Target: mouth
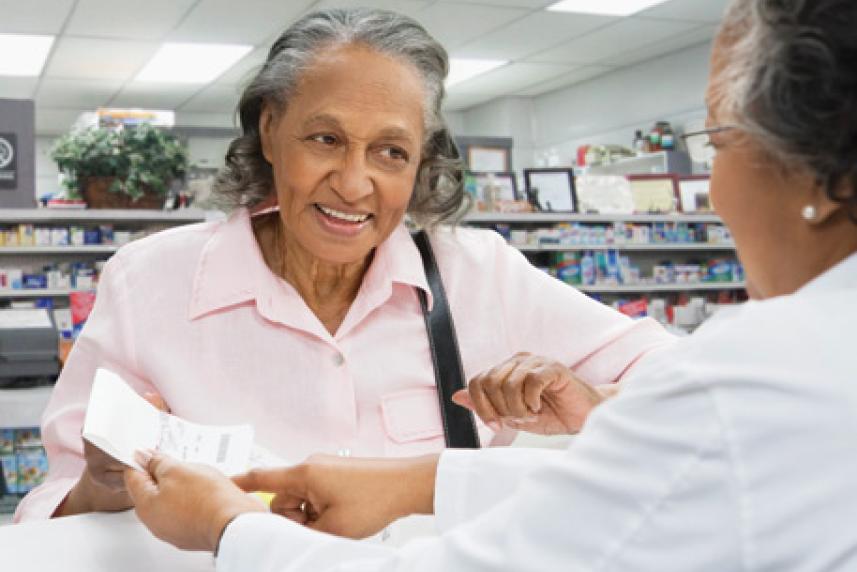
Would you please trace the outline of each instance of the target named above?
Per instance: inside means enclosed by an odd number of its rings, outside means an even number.
[[[335,209],[317,203],[313,205],[318,211],[327,217],[339,223],[353,224],[358,225],[367,221],[374,216],[370,213],[350,213]]]

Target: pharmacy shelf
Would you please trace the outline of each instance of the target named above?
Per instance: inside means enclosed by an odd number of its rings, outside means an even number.
[[[84,246],[43,246],[21,247],[0,247],[0,255],[12,255],[55,254],[111,254],[117,251],[120,246],[114,245],[86,245]]]
[[[624,251],[734,251],[736,246],[732,243],[714,244],[707,243],[693,244],[674,243],[676,244],[644,244],[602,245],[522,245],[510,244],[522,252],[561,252],[584,251],[605,251],[609,250]]]
[[[602,293],[632,293],[665,292],[706,291],[714,291],[743,289],[747,286],[745,282],[706,282],[704,283],[662,284],[650,284],[628,285],[613,286],[585,285],[575,285],[576,288],[583,292]]]
[[[98,222],[113,223],[117,222],[180,223],[198,222],[221,219],[225,216],[223,212],[197,209],[181,209],[172,211],[135,209],[0,209],[0,221],[5,223],[72,222]]]
[[[41,418],[53,390],[53,385],[35,388],[21,389],[0,389],[0,428],[25,428],[38,427],[41,422]]]
[[[12,513],[7,514],[5,513],[0,513],[0,526],[8,525],[12,523],[13,515]]]
[[[50,297],[66,297],[73,292],[95,290],[94,286],[92,289],[19,289],[0,289],[0,299],[19,298]]]
[[[676,214],[668,215],[634,214],[623,215],[619,214],[605,215],[565,213],[486,213],[479,212],[466,215],[462,222],[472,224],[513,223],[574,223],[612,223],[616,222],[645,223],[723,223],[719,216],[712,214]]]

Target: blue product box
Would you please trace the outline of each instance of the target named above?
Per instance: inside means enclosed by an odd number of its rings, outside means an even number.
[[[22,280],[24,289],[43,289],[47,288],[47,276],[43,274],[24,274]]]
[[[14,445],[16,449],[32,447],[42,447],[42,442],[39,428],[27,428],[23,429],[14,429]]]
[[[0,455],[9,455],[14,452],[15,440],[15,433],[13,429],[0,429]]]
[[[2,471],[2,479],[5,483],[5,494],[18,494],[18,484],[17,471],[16,456],[12,455],[2,455],[0,458],[0,471]]]
[[[19,494],[23,494],[27,493],[44,482],[48,472],[48,462],[43,450],[16,454],[17,472],[17,489]]]
[[[86,229],[84,232],[84,244],[89,245],[96,245],[101,243],[101,233],[99,229],[95,228],[96,229]]]

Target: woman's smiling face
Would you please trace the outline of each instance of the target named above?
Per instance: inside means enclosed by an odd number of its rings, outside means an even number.
[[[278,112],[267,105],[260,116],[260,131],[264,156],[271,163],[284,231],[310,254],[328,263],[342,264],[362,261],[390,235],[403,218],[412,194],[421,157],[424,138],[425,87],[416,70],[405,63],[360,45],[348,45],[321,52],[300,79],[284,110]]]

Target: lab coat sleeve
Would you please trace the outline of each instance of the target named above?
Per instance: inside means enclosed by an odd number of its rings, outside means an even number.
[[[541,572],[548,570],[732,570],[746,568],[741,556],[742,500],[737,492],[724,431],[713,399],[703,387],[680,382],[668,374],[662,384],[629,384],[624,393],[597,410],[569,450],[530,472],[510,495],[490,509],[436,538],[416,540],[399,549],[367,544],[317,533],[272,515],[238,517],[226,530],[217,564],[219,572],[245,570],[291,572],[310,570],[317,572],[435,572],[442,570]]]
[[[526,475],[549,460],[561,457],[565,452],[558,450],[523,448],[495,448],[482,450],[449,449],[441,455],[437,471],[434,507],[438,531],[443,532],[486,511],[512,495]]]
[[[95,305],[63,368],[42,419],[42,438],[49,462],[49,473],[44,483],[30,492],[19,504],[15,517],[16,522],[50,518],[79,478],[85,466],[81,437],[81,432],[95,371],[99,367],[108,368],[120,375],[139,393],[154,390],[139,374],[134,354],[133,327],[130,311],[135,294],[127,287],[120,252],[108,261],[100,277]]]

